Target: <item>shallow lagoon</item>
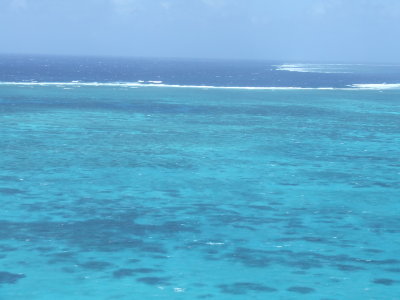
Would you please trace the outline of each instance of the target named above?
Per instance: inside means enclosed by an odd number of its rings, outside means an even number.
[[[144,87],[139,88],[107,87],[7,86],[0,86],[1,155],[0,160],[0,300],[95,299],[331,299],[398,299],[400,292],[399,192],[400,164],[400,90],[373,91],[353,90],[253,90],[220,90]]]

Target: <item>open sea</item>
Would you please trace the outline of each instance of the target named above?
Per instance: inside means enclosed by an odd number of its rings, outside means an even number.
[[[301,64],[257,61],[227,61],[27,56],[2,55],[0,63],[0,300],[144,300],[151,299],[270,300],[400,300],[400,65]]]

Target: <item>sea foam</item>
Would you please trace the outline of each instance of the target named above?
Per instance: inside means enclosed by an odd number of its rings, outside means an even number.
[[[363,84],[356,84],[348,85],[345,87],[299,87],[295,86],[291,87],[285,86],[280,87],[272,86],[224,86],[202,85],[189,85],[167,84],[161,83],[161,81],[151,81],[143,82],[145,81],[129,82],[83,82],[79,81],[63,82],[40,82],[34,81],[26,82],[22,81],[20,82],[0,82],[0,86],[53,86],[65,88],[72,87],[105,87],[140,88],[152,87],[159,88],[177,88],[200,89],[215,89],[238,90],[367,90],[400,89],[400,83],[386,84],[388,83],[374,84],[367,83]]]
[[[39,82],[33,81],[31,82],[0,82],[0,85],[27,86],[47,86],[68,87],[72,86],[77,87],[89,86],[94,87],[147,87],[180,88],[209,89],[227,89],[250,90],[312,90],[316,89],[321,90],[331,90],[336,88],[328,87],[319,87],[315,88],[311,87],[282,87],[254,86],[256,87],[248,86],[223,86],[201,85],[185,85],[171,84],[157,83],[161,81],[148,81],[148,83],[144,83],[143,81],[131,82],[78,82],[74,81],[70,82]]]
[[[382,83],[380,84],[355,84],[349,85],[349,87],[359,89],[374,89],[378,90],[387,89],[400,89],[400,83],[392,83],[390,84],[386,83]]]
[[[335,74],[339,74],[352,73],[349,69],[350,67],[355,65],[337,64],[284,64],[280,65],[275,65],[276,70],[281,71],[297,72],[306,73],[316,73]]]

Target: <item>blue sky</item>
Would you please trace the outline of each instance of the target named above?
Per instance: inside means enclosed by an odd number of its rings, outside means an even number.
[[[263,59],[294,61],[371,62],[400,62],[400,0],[135,0],[0,0],[0,53],[26,53],[163,57]]]

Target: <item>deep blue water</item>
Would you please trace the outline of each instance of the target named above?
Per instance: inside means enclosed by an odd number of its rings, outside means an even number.
[[[400,160],[400,89],[266,90],[187,88],[179,87],[79,85],[26,85],[0,84],[0,202],[0,300],[105,299],[217,299],[400,300]],[[44,82],[96,81],[100,82],[161,80],[168,84],[186,84],[222,86],[269,86],[334,86],[332,82],[347,84],[362,83],[398,83],[394,66],[309,66],[309,72],[269,70],[251,85],[248,76],[253,70],[266,68],[258,63],[186,62],[179,66],[175,61],[131,61],[132,65],[124,65],[125,60],[108,60],[105,66],[93,65],[91,59],[42,57],[33,59],[9,57],[1,59],[0,78],[3,82],[39,81]],[[46,59],[52,62],[50,67],[37,67]],[[231,74],[231,79],[210,76],[216,74]],[[354,73],[338,73],[338,67]],[[140,70],[130,69],[135,63]]]
[[[383,65],[375,64],[369,65],[355,64],[303,64],[279,62],[253,61],[235,61],[167,59],[144,59],[101,57],[83,57],[37,56],[28,56],[2,55],[0,59],[0,82],[19,82],[24,81],[55,82],[69,82],[73,81],[94,82],[126,82],[149,81],[161,81],[166,84],[191,85],[270,87],[327,87],[344,88],[353,84],[378,83],[400,83],[400,65]]]

